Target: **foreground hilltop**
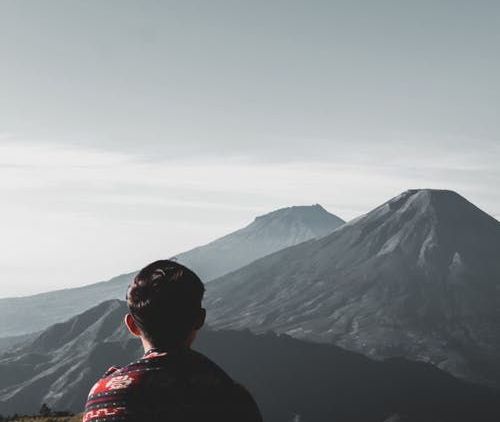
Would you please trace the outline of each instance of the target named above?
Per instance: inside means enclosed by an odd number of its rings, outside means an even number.
[[[500,382],[500,223],[455,192],[425,189],[407,191],[383,204],[367,214],[347,223],[328,236],[277,252],[210,283],[208,287],[207,305],[210,309],[210,323],[219,328],[249,328],[256,332],[271,330],[314,341],[332,343],[375,357],[403,356],[412,359],[429,361],[459,376],[484,381]]]
[[[462,382],[429,365],[399,359],[377,362],[358,354],[346,351],[332,345],[314,344],[275,334],[255,335],[247,331],[215,331],[204,329],[194,347],[220,364],[229,374],[249,388],[256,398],[266,421],[287,422],[294,420],[309,422],[328,422],[335,420],[346,422],[421,422],[425,420],[441,422],[499,421],[500,392]],[[23,413],[35,413],[44,402],[54,409],[80,411],[93,382],[112,364],[124,365],[141,355],[140,342],[129,337],[122,323],[126,304],[117,300],[103,303],[63,323],[54,325],[37,336],[33,336],[15,350],[0,356],[0,414]]]
[[[205,282],[247,264],[267,254],[314,238],[318,238],[329,234],[342,224],[343,220],[328,212],[318,204],[311,206],[297,206],[280,209],[256,218],[254,222],[243,228],[205,245],[177,255],[178,260],[194,269]],[[77,288],[55,291],[27,297],[0,299],[0,308],[2,315],[0,322],[0,337],[16,336],[37,331],[57,322],[62,321],[87,309],[104,300],[124,298],[126,288],[136,273],[134,272],[116,277],[108,281]]]

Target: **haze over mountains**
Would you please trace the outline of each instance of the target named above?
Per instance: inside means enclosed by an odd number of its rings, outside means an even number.
[[[345,351],[335,346],[309,343],[274,334],[256,335],[246,332],[206,330],[202,331],[194,347],[213,359],[253,393],[264,415],[264,420],[272,422],[300,421],[305,422],[384,422],[395,421],[418,422],[426,421],[443,422],[497,421],[500,416],[500,392],[462,382],[429,365],[394,359],[384,362],[376,362],[355,353]],[[112,364],[122,365],[134,360],[142,354],[139,342],[129,337],[122,322],[126,307],[124,302],[114,300],[105,302],[65,322],[54,325],[38,335],[33,335],[14,351],[0,356],[0,414],[25,413],[36,412],[43,401],[56,409],[68,409],[80,412],[92,383]]]
[[[318,205],[311,206],[296,206],[280,209],[258,217],[249,225],[208,244],[177,255],[178,260],[196,271],[203,281],[208,281],[234,270],[268,254],[304,241],[328,235],[345,222]],[[0,308],[2,315],[0,322],[0,337],[16,336],[37,331],[84,311],[102,301],[110,299],[124,299],[126,288],[135,273],[121,275],[110,280],[77,288],[61,290],[25,297],[0,299]],[[90,263],[82,263],[82,265],[93,265]]]
[[[250,328],[256,332],[274,331],[313,341],[331,343],[375,357],[403,356],[412,359],[428,361],[458,376],[483,381],[500,382],[500,230],[500,223],[453,191],[410,190],[394,198],[367,214],[347,223],[328,236],[285,249],[254,262],[209,284],[206,301],[211,325],[218,328]]]

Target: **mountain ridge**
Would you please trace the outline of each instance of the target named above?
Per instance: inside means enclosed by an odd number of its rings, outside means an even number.
[[[464,422],[477,419],[487,422],[499,420],[500,410],[497,405],[500,392],[491,389],[462,382],[430,365],[398,359],[379,362],[334,346],[302,342],[286,335],[278,336],[271,333],[255,335],[247,331],[214,331],[205,328],[200,333],[194,347],[222,366],[229,374],[248,388],[256,398],[266,421],[287,422],[298,419],[309,422],[324,422],[335,420],[346,422],[386,422],[390,420],[452,422]],[[124,301],[112,300],[100,304],[64,322],[50,327],[39,335],[8,353],[0,354],[0,414],[35,413],[43,402],[56,409],[80,412],[87,394],[93,383],[112,365],[122,366],[137,359],[142,353],[141,343],[128,335],[123,323],[123,316],[127,309]]]

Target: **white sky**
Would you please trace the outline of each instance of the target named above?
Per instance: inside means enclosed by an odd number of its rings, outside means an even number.
[[[0,297],[25,294],[90,283],[141,267],[144,263],[194,247],[248,224],[255,216],[283,206],[318,203],[344,219],[355,217],[408,188],[427,187],[454,189],[499,219],[500,145],[500,3],[492,1],[303,1],[184,1],[126,0],[114,1],[7,0],[0,3],[0,227],[3,243],[0,259]]]

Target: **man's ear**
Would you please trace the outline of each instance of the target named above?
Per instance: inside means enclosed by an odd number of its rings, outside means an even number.
[[[200,308],[200,311],[197,319],[195,323],[194,329],[197,330],[202,329],[200,328],[204,325],[206,317],[206,311],[204,308]]]
[[[137,337],[141,337],[141,332],[134,319],[131,314],[127,313],[125,316],[124,321],[128,329],[131,334]]]

